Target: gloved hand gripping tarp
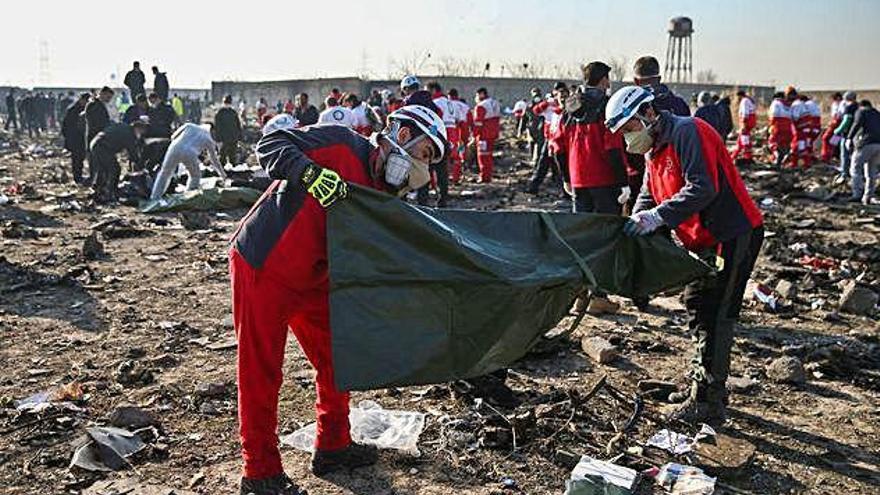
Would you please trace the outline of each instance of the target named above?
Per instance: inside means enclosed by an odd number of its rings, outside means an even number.
[[[442,382],[481,375],[505,367],[523,356],[534,342],[566,316],[575,298],[587,287],[629,297],[644,296],[679,286],[711,272],[709,267],[661,236],[627,237],[622,232],[625,217],[541,212],[484,212],[457,210],[434,210],[412,206],[385,194],[351,185],[350,197],[328,209],[328,250],[331,286],[330,313],[335,380],[340,389],[357,390]]]

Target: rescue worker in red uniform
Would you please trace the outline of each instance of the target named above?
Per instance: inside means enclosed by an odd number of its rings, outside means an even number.
[[[792,100],[791,111],[791,117],[794,128],[794,134],[792,142],[792,154],[791,167],[796,168],[802,164],[805,169],[810,167],[812,159],[812,153],[809,147],[811,139],[811,120],[806,103],[807,100],[806,95],[799,95],[792,87],[788,95]]]
[[[688,285],[684,296],[695,353],[689,391],[669,399],[683,401],[670,411],[669,417],[693,423],[703,422],[718,426],[725,420],[726,390],[725,385],[729,370],[734,328],[742,304],[743,294],[763,242],[763,221],[761,213],[751,198],[719,134],[707,123],[699,119],[678,116],[653,108],[653,94],[640,87],[628,86],[616,91],[606,106],[606,125],[612,132],[623,134],[628,151],[646,155],[645,179],[633,213],[623,229],[629,235],[647,235],[665,227],[672,228],[683,245],[718,269],[714,275]]]
[[[429,182],[428,165],[444,159],[447,145],[444,125],[436,114],[422,106],[406,106],[389,115],[389,127],[369,140],[344,126],[312,126],[299,129],[279,129],[263,137],[257,145],[257,158],[274,182],[238,226],[229,250],[234,322],[238,341],[238,406],[244,466],[240,492],[244,495],[286,495],[303,493],[284,473],[278,448],[277,409],[288,326],[317,372],[317,436],[310,470],[318,476],[340,468],[350,468],[376,462],[376,449],[352,443],[349,428],[349,393],[338,390],[334,383],[328,303],[329,291],[325,209],[346,196],[348,182],[403,195]]]
[[[820,138],[821,130],[821,109],[814,99],[806,95],[804,103],[805,107],[805,112],[807,116],[809,132],[807,136],[807,151],[810,163],[816,161],[815,151],[816,141]]]
[[[452,164],[451,173],[451,179],[453,183],[460,184],[462,172],[462,164],[464,157],[464,150],[467,142],[470,136],[469,124],[470,120],[470,107],[463,101],[459,97],[459,91],[455,88],[451,88],[448,92],[447,96],[453,108],[456,125],[456,131],[457,141],[454,142],[450,140],[452,151],[450,155]]]
[[[621,136],[611,133],[604,124],[605,105],[608,100],[606,92],[610,87],[610,65],[595,60],[584,67],[584,75],[586,84],[565,101],[566,110],[562,117],[560,152],[567,157],[568,177],[565,189],[571,191],[574,213],[594,213],[620,215],[630,196],[626,167],[623,155],[623,142]],[[619,305],[608,299],[604,293],[593,292],[585,309],[590,315],[613,314],[619,312]]]
[[[435,168],[436,182],[445,184],[441,191],[441,196],[437,203],[437,207],[446,207],[448,199],[448,186],[450,169],[455,170],[456,165],[460,171],[460,157],[458,151],[460,137],[458,128],[456,115],[459,110],[455,104],[443,93],[442,87],[437,81],[431,81],[426,86],[431,95],[433,103],[440,111],[439,115],[443,121],[446,128],[446,133],[450,148],[447,158],[447,162],[441,167]]]
[[[493,154],[495,142],[499,136],[501,111],[499,102],[490,97],[486,88],[481,87],[476,92],[476,104],[473,111],[473,133],[477,146],[477,162],[479,166],[480,174],[479,183],[491,183],[494,164]]]
[[[531,106],[531,110],[542,122],[542,144],[534,161],[532,175],[526,189],[527,193],[537,195],[540,187],[548,172],[552,172],[553,182],[558,186],[560,182],[568,182],[562,179],[563,174],[560,165],[566,163],[565,149],[561,148],[562,129],[561,122],[564,101],[570,96],[569,87],[565,82],[559,81],[554,86],[552,94]]]
[[[739,100],[739,105],[738,112],[740,127],[740,131],[737,137],[736,147],[731,156],[737,165],[751,165],[753,162],[751,134],[757,123],[756,106],[753,99],[742,90],[740,90],[736,93]]]
[[[793,139],[793,127],[790,103],[782,92],[775,93],[768,112],[770,132],[768,141],[772,154],[773,152],[776,168],[781,170],[789,155],[791,143]]]
[[[830,112],[831,119],[829,125],[822,134],[821,139],[822,142],[821,147],[820,157],[823,162],[831,163],[834,157],[838,156],[838,148],[841,138],[833,133],[842,120],[843,96],[841,92],[835,92],[832,96],[832,100]]]

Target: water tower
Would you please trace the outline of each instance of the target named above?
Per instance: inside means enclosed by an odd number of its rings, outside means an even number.
[[[664,79],[673,82],[691,82],[692,78],[692,44],[693,24],[691,18],[681,16],[673,18],[669,21],[668,34],[668,43],[666,55],[666,59]]]

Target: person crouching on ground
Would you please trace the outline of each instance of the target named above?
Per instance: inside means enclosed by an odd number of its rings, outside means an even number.
[[[222,179],[226,179],[226,174],[217,157],[216,145],[211,134],[210,124],[199,125],[187,123],[177,129],[173,134],[161,167],[154,182],[150,199],[157,199],[164,195],[171,179],[180,165],[184,166],[188,175],[187,190],[194,190],[199,188],[201,179],[200,160],[199,156],[203,153],[207,153],[211,165]]]
[[[720,270],[712,277],[694,282],[686,288],[684,299],[689,315],[689,325],[695,352],[688,393],[671,395],[670,401],[682,401],[670,411],[670,417],[693,423],[702,422],[718,425],[724,422],[727,397],[725,385],[729,370],[734,329],[742,303],[743,294],[763,242],[763,221],[761,213],[751,198],[718,133],[702,119],[676,116],[666,111],[658,111],[652,103],[654,97],[648,90],[635,86],[628,86],[616,91],[606,106],[606,125],[612,132],[623,134],[628,152],[645,155],[646,167],[644,182],[632,215],[623,229],[629,235],[647,235],[664,227],[672,228],[683,245]]]
[[[368,140],[345,125],[311,126],[299,129],[280,129],[263,136],[257,147],[257,158],[274,182],[238,226],[229,252],[234,324],[238,341],[238,405],[242,454],[244,463],[240,494],[270,495],[303,493],[283,472],[278,446],[277,410],[288,327],[293,333],[316,372],[317,436],[310,469],[318,476],[339,469],[373,464],[378,457],[375,448],[352,443],[349,422],[349,394],[335,388],[328,303],[329,295],[326,219],[325,209],[347,195],[346,181],[403,196],[429,182],[428,165],[444,160],[448,147],[444,123],[437,114],[419,105],[408,105],[389,115],[387,129]]]

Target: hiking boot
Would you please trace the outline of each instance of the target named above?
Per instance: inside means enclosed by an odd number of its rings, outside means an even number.
[[[612,302],[606,297],[599,297],[594,295],[590,299],[589,304],[587,307],[587,313],[594,316],[597,316],[605,314],[614,314],[618,313],[620,308],[619,304]]]
[[[314,475],[319,476],[341,469],[352,469],[374,464],[378,458],[378,453],[375,446],[364,445],[353,443],[347,447],[342,449],[330,451],[326,450],[316,449],[312,456],[311,463],[311,470]]]
[[[664,411],[667,421],[677,420],[694,425],[705,423],[713,427],[719,427],[725,422],[726,418],[725,407],[723,403],[720,399],[712,400],[699,400],[690,395],[685,401],[680,404],[666,407]]]
[[[259,479],[254,479],[242,477],[240,485],[240,495],[307,495],[306,491],[299,488],[286,474],[283,473],[274,477]]]

